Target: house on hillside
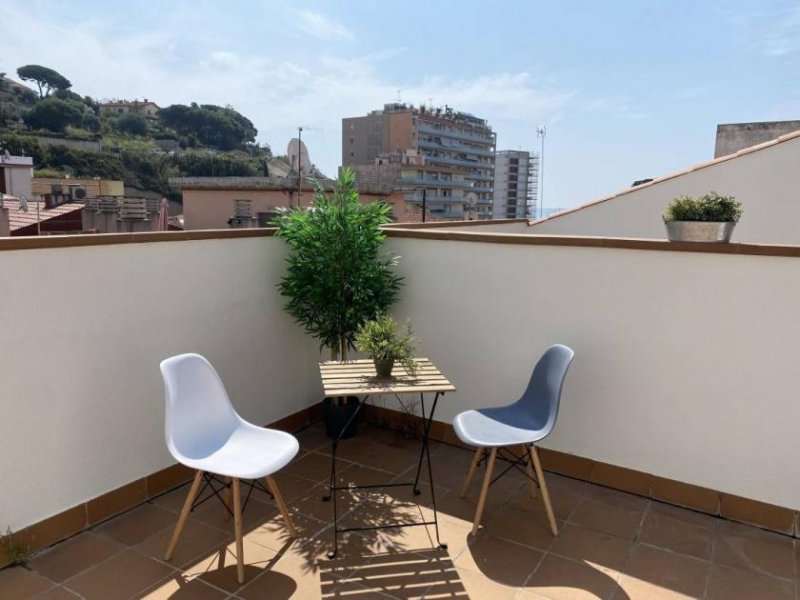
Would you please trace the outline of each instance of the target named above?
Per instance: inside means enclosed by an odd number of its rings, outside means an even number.
[[[100,112],[102,115],[111,114],[118,114],[133,113],[140,114],[149,119],[156,119],[160,108],[157,104],[145,98],[143,101],[135,100],[131,101],[123,100],[117,100],[106,102],[100,104]]]

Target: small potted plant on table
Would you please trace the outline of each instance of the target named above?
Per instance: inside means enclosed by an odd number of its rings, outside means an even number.
[[[735,225],[738,221],[742,214],[741,205],[733,196],[723,196],[713,191],[697,198],[686,195],[678,196],[670,202],[663,217],[669,241],[698,242],[729,242]]]
[[[410,325],[401,326],[390,316],[384,314],[364,323],[357,333],[355,339],[357,349],[362,352],[367,353],[374,362],[377,376],[381,378],[391,377],[395,363],[400,363],[408,374],[413,377],[417,372],[417,364],[413,357],[416,347],[416,341],[412,334]]]

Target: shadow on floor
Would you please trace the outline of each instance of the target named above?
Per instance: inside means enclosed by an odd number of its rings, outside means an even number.
[[[467,599],[468,595],[460,580],[452,560],[445,550],[421,550],[379,555],[368,555],[361,558],[362,566],[349,576],[343,577],[337,576],[337,570],[334,564],[320,563],[321,590],[323,599],[343,598],[360,599],[374,598],[379,593],[385,593],[400,599],[419,598],[423,595],[446,598]]]

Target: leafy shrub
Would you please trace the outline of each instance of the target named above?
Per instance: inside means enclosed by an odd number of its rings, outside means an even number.
[[[742,214],[741,203],[732,196],[723,196],[713,191],[697,198],[687,195],[682,195],[673,199],[668,206],[664,215],[664,220],[671,221],[696,221],[719,222],[733,222],[738,221]]]
[[[355,185],[355,174],[346,168],[339,177],[334,193],[329,196],[321,189],[317,189],[311,209],[293,208],[277,218],[278,234],[289,246],[288,269],[279,286],[280,293],[288,300],[285,308],[309,333],[332,351],[333,358],[346,358],[347,349],[353,347],[356,332],[364,322],[384,313],[396,299],[401,279],[393,274],[392,269],[396,263],[396,257],[380,252],[386,236],[380,226],[389,222],[390,205],[380,202],[361,203]]]

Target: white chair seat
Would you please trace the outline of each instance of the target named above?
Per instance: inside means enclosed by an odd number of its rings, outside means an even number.
[[[516,405],[511,406],[465,411],[457,415],[453,422],[454,431],[461,441],[469,445],[485,448],[534,443],[546,437],[549,431],[544,427],[545,423],[537,423]]]
[[[202,448],[190,451],[191,456],[184,453],[181,461],[188,467],[224,476],[242,479],[258,479],[279,471],[295,457],[299,449],[299,445],[295,437],[283,431],[262,428],[248,423],[242,423],[221,446],[209,453],[203,452]]]

